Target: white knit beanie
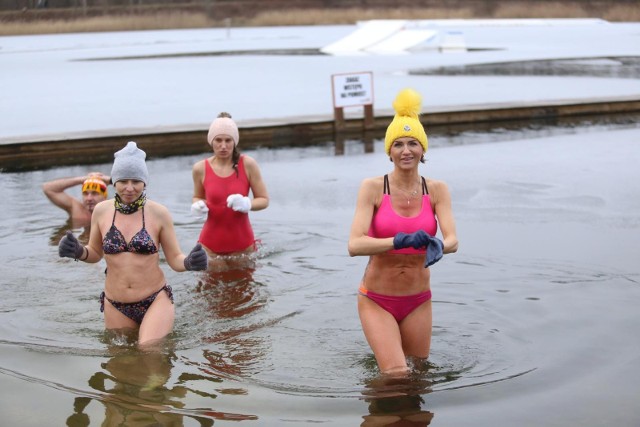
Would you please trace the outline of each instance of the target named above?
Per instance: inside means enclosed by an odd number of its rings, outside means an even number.
[[[234,120],[230,117],[225,116],[221,117],[219,116],[211,123],[208,134],[207,139],[209,144],[212,145],[213,141],[217,135],[227,135],[231,136],[234,142],[234,145],[238,146],[239,140],[239,131],[237,126]]]
[[[138,148],[136,142],[130,141],[125,147],[114,154],[114,162],[111,173],[111,179],[114,184],[119,181],[129,179],[141,181],[145,183],[145,186],[148,182],[148,170],[145,162],[146,154],[144,151]]]

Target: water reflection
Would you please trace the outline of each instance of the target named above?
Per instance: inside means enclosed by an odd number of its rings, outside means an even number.
[[[103,425],[147,426],[151,425],[174,426],[182,426],[185,417],[192,418],[201,426],[213,426],[213,419],[197,415],[186,415],[175,410],[185,408],[184,399],[189,392],[214,399],[217,395],[188,387],[187,382],[193,380],[193,374],[180,375],[174,385],[168,385],[176,355],[171,351],[140,351],[133,346],[120,347],[110,347],[112,355],[88,381],[89,386],[101,396],[98,400],[103,404],[105,409]],[[74,398],[73,414],[67,418],[67,426],[89,426],[90,418],[84,411],[93,399],[83,396]],[[216,379],[200,377],[210,382]],[[246,415],[246,419],[253,418]]]
[[[582,76],[612,78],[627,78],[636,79],[640,77],[640,57],[633,57],[610,57],[574,58],[543,60],[534,60],[490,63],[440,67],[429,69],[414,70],[409,74],[420,75],[497,75],[520,76]]]
[[[70,217],[65,223],[59,226],[52,228],[52,232],[49,239],[50,246],[57,246],[62,238],[66,233],[66,231],[71,230],[79,241],[84,245],[88,244],[89,237],[90,231],[90,224],[74,221]]]
[[[261,294],[262,285],[252,280],[255,269],[255,265],[251,268],[236,268],[217,270],[210,270],[204,273],[195,290],[198,298],[204,301],[209,319],[215,323],[213,334],[205,337],[203,341],[208,344],[218,344],[213,348],[207,348],[203,350],[203,355],[213,372],[228,377],[243,377],[249,375],[253,366],[257,365],[267,352],[268,344],[261,338],[249,333],[263,326],[259,323],[251,323],[249,319],[237,321],[258,313],[265,308],[268,300],[267,295]],[[243,263],[256,264],[251,257]]]
[[[209,313],[218,319],[231,319],[248,315],[264,307],[267,301],[265,295],[260,295],[257,291],[258,284],[253,281],[253,274],[256,268],[244,268],[219,271],[207,271],[199,282],[196,290],[207,303],[210,310]]]
[[[177,322],[172,340],[176,349],[149,355],[120,340],[100,342],[104,322],[95,304],[104,279],[102,264],[75,269],[60,261],[53,243],[60,230],[72,227],[44,197],[29,199],[23,196],[51,177],[75,174],[72,168],[1,175],[0,188],[8,201],[0,216],[0,252],[5,260],[0,291],[0,410],[5,425],[106,425],[123,422],[131,424],[208,425],[219,420],[258,420],[257,425],[324,423],[334,425],[464,425],[473,412],[475,426],[536,425],[535,410],[550,414],[552,425],[571,425],[578,418],[593,426],[600,415],[616,413],[609,425],[638,425],[638,414],[632,410],[640,381],[637,370],[630,369],[639,354],[632,318],[640,290],[635,258],[640,225],[637,182],[638,123],[574,128],[506,129],[483,135],[478,130],[431,138],[437,160],[426,165],[426,175],[450,177],[466,250],[432,272],[439,277],[434,304],[434,343],[429,365],[413,366],[411,384],[380,379],[354,310],[355,286],[363,267],[361,260],[349,258],[344,246],[359,181],[366,171],[389,164],[379,139],[374,142],[376,155],[363,154],[363,143],[346,139],[343,154],[336,157],[332,145],[255,152],[274,188],[274,206],[257,217],[255,225],[268,250],[259,252],[254,266],[200,274],[166,273],[176,292]],[[201,228],[187,217],[192,156],[149,160],[149,166],[160,181],[153,196],[165,201],[174,214],[179,242],[190,242]],[[587,391],[607,387],[606,400]],[[507,142],[541,135],[541,141]],[[559,242],[550,246],[540,230]],[[23,418],[28,411],[47,420]],[[607,235],[593,245],[593,235]],[[593,323],[593,313],[601,313],[601,320]],[[477,404],[487,409],[477,415]]]
[[[403,396],[374,399],[369,404],[369,415],[362,416],[364,420],[361,424],[362,427],[392,426],[399,427],[422,427],[430,425],[434,415],[432,412],[420,409],[424,401],[420,395],[409,395]]]
[[[364,130],[361,135],[358,135],[358,143],[362,144],[362,148],[364,153],[374,153],[374,142],[376,138],[381,136],[379,134],[373,131],[368,130]],[[345,154],[345,150],[346,146],[349,142],[350,138],[347,134],[339,132],[335,134],[334,153],[337,157]]]
[[[433,412],[423,409],[425,402],[423,396],[431,392],[431,383],[425,376],[426,372],[414,371],[411,375],[400,377],[380,376],[370,381],[363,391],[363,400],[368,403],[368,414],[363,417],[362,427],[384,426],[423,427],[430,424],[434,416]]]

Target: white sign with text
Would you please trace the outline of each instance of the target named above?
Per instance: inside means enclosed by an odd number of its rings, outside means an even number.
[[[333,96],[334,108],[340,108],[352,106],[373,105],[373,79],[372,72],[361,72],[355,73],[336,74],[332,75]]]

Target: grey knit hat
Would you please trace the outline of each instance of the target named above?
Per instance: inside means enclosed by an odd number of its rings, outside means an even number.
[[[144,182],[146,186],[148,182],[148,170],[145,162],[146,154],[144,151],[138,148],[136,142],[130,141],[125,147],[114,154],[114,162],[111,173],[111,179],[114,184],[119,181],[129,179],[138,180]]]

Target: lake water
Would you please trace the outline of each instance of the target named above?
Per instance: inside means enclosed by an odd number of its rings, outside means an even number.
[[[184,426],[236,425],[287,426],[303,425],[364,426],[399,425],[422,426],[640,426],[640,342],[638,338],[640,290],[640,129],[636,126],[582,127],[568,132],[518,133],[469,133],[450,138],[434,136],[421,174],[447,181],[451,190],[461,249],[432,267],[434,330],[430,363],[414,367],[408,380],[391,382],[380,376],[357,319],[356,292],[367,258],[347,256],[347,240],[359,183],[365,177],[384,174],[392,169],[379,140],[370,145],[348,140],[338,151],[332,144],[305,148],[246,151],[259,161],[271,198],[270,208],[250,215],[261,245],[254,269],[219,273],[175,273],[162,262],[176,299],[176,329],[161,352],[141,353],[125,339],[105,335],[97,297],[103,288],[104,262],[89,265],[58,258],[56,244],[66,225],[66,215],[47,201],[39,187],[46,180],[98,170],[109,173],[110,163],[0,175],[0,190],[6,205],[0,212],[0,410],[3,426],[71,425]],[[189,216],[192,186],[190,168],[202,155],[149,160],[148,196],[171,210],[183,251],[194,245],[202,225]]]

